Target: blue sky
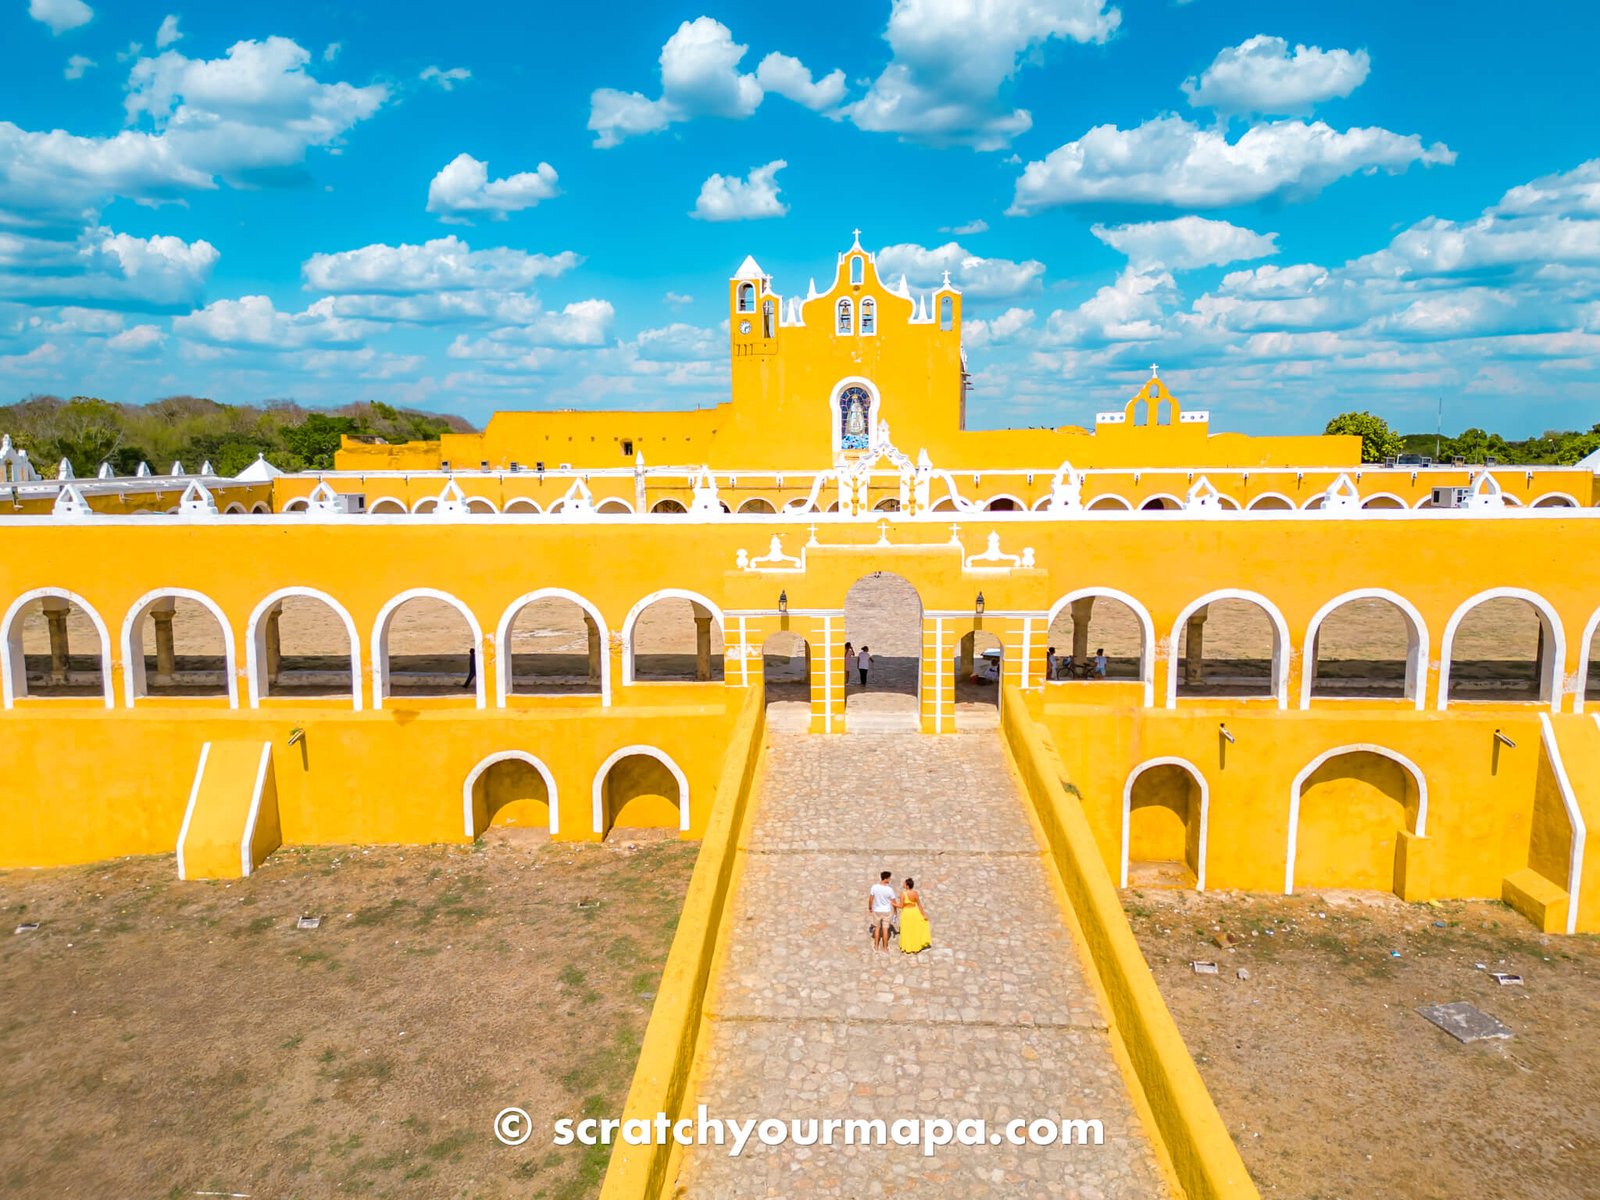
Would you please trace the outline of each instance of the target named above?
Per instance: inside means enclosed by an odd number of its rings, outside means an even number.
[[[887,271],[925,287],[947,266],[965,290],[974,425],[1085,423],[1132,392],[1155,361],[1180,399],[1212,409],[1217,426],[1264,433],[1304,430],[1347,408],[1372,408],[1408,430],[1430,430],[1442,396],[1447,430],[1477,424],[1517,436],[1600,420],[1600,144],[1586,82],[1600,17],[1596,5],[1452,5],[1446,22],[1431,5],[1220,0],[930,0],[789,7],[705,3],[594,8],[535,4],[196,6],[3,0],[0,35],[0,400],[41,392],[140,401],[186,392],[233,402],[379,399],[485,418],[498,408],[686,408],[727,398],[725,278],[752,252],[784,294],[803,294],[859,228]]]

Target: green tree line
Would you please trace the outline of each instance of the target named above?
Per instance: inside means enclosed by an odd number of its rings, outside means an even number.
[[[1471,464],[1483,464],[1489,456],[1504,464],[1529,465],[1572,465],[1600,448],[1600,422],[1587,431],[1548,431],[1531,439],[1511,440],[1475,427],[1442,439],[1436,434],[1399,434],[1382,418],[1367,412],[1346,412],[1329,421],[1323,432],[1330,434],[1350,434],[1362,437],[1362,461],[1375,462],[1402,454],[1418,454],[1448,463],[1453,457],[1461,457]]]
[[[18,449],[25,449],[39,474],[52,477],[61,458],[67,458],[78,478],[93,476],[105,461],[120,475],[132,475],[143,460],[158,474],[180,460],[187,471],[196,471],[208,459],[218,474],[231,477],[263,454],[270,464],[286,471],[331,469],[342,435],[365,436],[391,443],[436,439],[444,432],[471,432],[472,426],[461,418],[399,408],[379,402],[354,404],[331,410],[307,410],[289,401],[261,407],[223,404],[194,396],[174,396],[146,404],[122,404],[91,397],[60,398],[41,394],[0,408],[0,432],[9,433]]]

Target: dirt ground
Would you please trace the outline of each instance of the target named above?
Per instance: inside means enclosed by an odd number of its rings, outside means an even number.
[[[1125,906],[1157,981],[1226,1123],[1263,1195],[1308,1200],[1512,1198],[1577,1199],[1600,1193],[1600,938],[1546,937],[1503,905],[1483,901],[1410,906],[1389,895],[1329,892],[1287,897],[1137,890],[1124,893]],[[1511,1040],[1460,1044],[1414,1011],[1424,1004],[1467,1000],[1511,1027]],[[1500,986],[1490,971],[1520,973],[1524,986]],[[1195,974],[1193,960],[1216,961],[1216,976]],[[1225,933],[1240,939],[1235,949],[1221,949],[1213,939]]]
[[[604,845],[551,844],[540,835],[500,830],[480,846],[280,850],[250,880],[180,884],[170,855],[48,871],[0,873],[0,1128],[0,1193],[10,1200],[213,1195],[573,1198],[596,1194],[606,1152],[550,1145],[548,1123],[557,1117],[619,1114],[697,847],[626,830]],[[491,1134],[495,1113],[514,1103],[545,1125],[521,1148],[503,1147]],[[302,914],[321,915],[320,929],[296,929]],[[12,933],[24,921],[40,923],[34,932]]]

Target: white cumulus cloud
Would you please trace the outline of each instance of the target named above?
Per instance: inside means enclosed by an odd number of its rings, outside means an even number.
[[[953,283],[972,299],[1007,298],[1037,289],[1046,266],[1038,260],[1015,261],[999,258],[988,258],[973,254],[954,241],[930,249],[917,244],[898,244],[885,247],[876,254],[876,265],[881,279],[892,280],[903,274],[916,286],[931,287],[941,283],[944,272],[949,271]]]
[[[1324,49],[1297,44],[1291,53],[1288,43],[1278,36],[1257,35],[1234,47],[1224,48],[1198,78],[1190,77],[1181,86],[1191,106],[1211,108],[1224,113],[1303,114],[1322,101],[1348,96],[1367,79],[1371,62],[1366,50]]]
[[[48,27],[55,36],[87,24],[93,17],[93,10],[82,0],[30,0],[28,11],[30,17]]]
[[[157,326],[149,324],[142,324],[121,331],[108,339],[106,343],[107,348],[120,353],[134,355],[150,353],[163,345],[166,339],[166,333]]]
[[[346,320],[335,315],[329,300],[319,300],[298,314],[278,311],[269,296],[248,295],[237,299],[218,300],[197,311],[172,319],[172,330],[184,339],[221,347],[271,349],[297,349],[313,346],[358,342],[367,330],[361,323]]]
[[[1379,128],[1334,129],[1322,122],[1280,121],[1253,126],[1234,142],[1221,129],[1204,129],[1178,116],[1163,116],[1126,130],[1113,125],[1099,125],[1040,160],[1027,163],[1017,183],[1011,214],[1020,215],[1059,205],[1090,203],[1142,203],[1201,208],[1230,206],[1272,198],[1301,199],[1312,197],[1339,178],[1361,172],[1400,173],[1413,164],[1452,164],[1456,155],[1441,142],[1426,146],[1418,135],[1402,135]]]
[[[780,159],[751,170],[747,178],[714,174],[705,180],[691,215],[698,219],[715,222],[757,219],[784,216],[789,209],[779,200],[779,188],[775,181],[775,174],[788,164]]]
[[[1034,310],[1012,307],[993,319],[971,318],[964,319],[962,326],[962,339],[965,346],[975,348],[1007,343],[1013,340],[1035,320]]]
[[[338,293],[374,292],[400,294],[441,290],[526,287],[542,278],[554,278],[580,263],[579,255],[569,250],[552,256],[501,247],[476,251],[454,235],[420,244],[374,244],[354,250],[315,254],[301,266],[306,285],[320,291]]]
[[[83,55],[71,55],[63,71],[64,78],[69,81],[74,81],[82,78],[88,69],[96,66],[95,61]]]
[[[894,0],[885,36],[894,55],[863,98],[846,108],[849,116],[860,128],[938,144],[963,144],[982,150],[1001,149],[1032,125],[1031,114],[1005,102],[1006,86],[1029,56],[1053,38],[1094,44],[1106,41],[1120,24],[1120,12],[1102,0]]]
[[[671,124],[700,117],[747,118],[755,112],[769,89],[814,110],[829,107],[843,98],[845,80],[841,70],[816,80],[799,60],[783,54],[769,54],[753,73],[741,74],[738,67],[749,47],[735,42],[729,29],[714,19],[704,16],[683,23],[664,45],[660,57],[662,95],[654,100],[641,93],[601,87],[592,93],[588,129],[596,134],[595,146],[603,148],[615,146],[628,137],[659,131]]]
[[[444,69],[432,64],[420,72],[419,77],[423,82],[431,82],[447,92],[453,90],[456,84],[471,79],[470,69],[460,67]]]
[[[431,182],[428,194],[427,211],[441,215],[445,220],[461,220],[473,214],[485,213],[502,220],[508,213],[524,210],[559,194],[557,173],[548,163],[540,162],[534,172],[521,172],[501,179],[489,180],[487,163],[462,152],[438,172]]]
[[[184,36],[179,28],[179,18],[173,14],[169,14],[163,19],[156,36],[156,47],[163,50],[179,41]]]
[[[98,304],[113,308],[144,309],[184,308],[198,302],[220,253],[207,241],[186,242],[179,237],[162,235],[144,238],[93,226],[74,242],[0,234],[0,294],[31,304]]]
[[[1227,222],[1190,215],[1172,220],[1107,226],[1096,223],[1090,230],[1095,237],[1128,257],[1130,264],[1142,270],[1152,267],[1181,270],[1220,265],[1270,256],[1277,253],[1276,233],[1262,234]]]

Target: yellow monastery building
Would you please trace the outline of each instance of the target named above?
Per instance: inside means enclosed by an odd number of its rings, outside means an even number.
[[[287,476],[261,460],[234,479],[202,470],[43,479],[23,452],[0,440],[0,731],[0,868],[173,852],[183,879],[247,876],[280,845],[472,842],[494,825],[534,826],[561,840],[604,840],[613,830],[662,825],[702,842],[624,1115],[688,1112],[706,1042],[708,991],[745,850],[765,732],[998,731],[1130,1085],[1177,1192],[1194,1198],[1257,1195],[1134,942],[1117,894],[1129,885],[1264,891],[1376,888],[1404,899],[1502,898],[1550,934],[1600,929],[1600,666],[1600,461],[1564,468],[1361,461],[1356,437],[1213,434],[1207,412],[1183,408],[1156,374],[1089,428],[969,430],[960,290],[886,282],[858,241],[840,256],[826,288],[786,298],[748,257],[729,283],[730,400],[698,412],[508,412],[481,432],[392,447],[346,440],[332,472]],[[602,1196],[670,1196],[678,1165],[669,1151],[618,1146]],[[847,654],[871,643],[871,686],[847,673]]]

